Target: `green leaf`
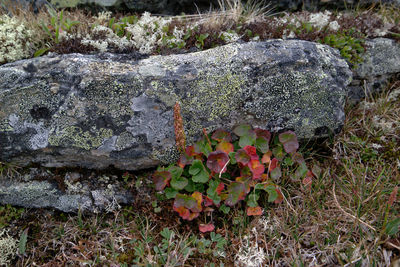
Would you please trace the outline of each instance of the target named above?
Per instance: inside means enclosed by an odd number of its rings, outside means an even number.
[[[279,140],[283,145],[284,148],[287,153],[292,153],[296,152],[299,147],[299,143],[298,142],[297,137],[294,132],[290,131],[286,131],[286,132],[280,134],[279,136]]]
[[[223,212],[224,214],[228,214],[230,210],[230,207],[227,206],[223,204],[219,207],[219,210]]]
[[[270,174],[272,179],[276,180],[280,178],[282,174],[281,172],[281,168],[279,166],[275,168],[270,172]]]
[[[206,192],[208,197],[213,200],[214,204],[217,205],[220,203],[221,199],[221,198],[218,194],[217,189],[220,183],[219,181],[215,180],[210,180],[208,184],[209,186],[209,187]]]
[[[208,157],[209,153],[213,152],[212,151],[212,149],[210,145],[207,140],[206,141],[204,137],[203,139],[199,141],[194,144],[194,148],[196,153],[202,153]]]
[[[171,179],[170,183],[171,187],[177,190],[181,190],[185,188],[188,184],[188,179],[187,179],[184,177],[175,177]]]
[[[236,164],[237,163],[235,157],[236,153],[234,152],[233,152],[229,153],[229,155],[231,164]]]
[[[268,193],[268,202],[273,202],[278,198],[278,194],[275,187],[276,186],[270,185],[265,188],[266,193],[267,191]]]
[[[46,48],[42,48],[38,50],[34,53],[34,57],[38,57],[42,55],[50,49],[48,48],[44,47]]]
[[[252,207],[257,207],[258,205],[258,203],[257,202],[260,196],[253,191],[252,193],[248,195],[247,200],[247,206]]]
[[[279,145],[275,147],[272,150],[272,152],[275,158],[280,161],[285,157],[285,153],[283,149],[282,145]]]
[[[177,166],[172,166],[166,169],[171,173],[172,179],[176,179],[178,178],[182,175],[183,169]]]
[[[295,172],[295,179],[302,179],[307,173],[308,169],[306,164],[304,163],[303,163],[299,165]]]
[[[172,188],[169,187],[164,190],[165,194],[165,196],[168,198],[166,199],[170,199],[175,198],[178,192],[178,191]]]
[[[239,142],[239,146],[243,148],[246,146],[253,146],[255,144],[256,140],[256,135],[253,131],[249,131],[249,133],[240,137]]]
[[[243,136],[247,134],[248,134],[249,131],[252,130],[251,126],[249,125],[241,125],[236,127],[235,127],[233,131],[237,136]]]
[[[24,255],[26,251],[26,245],[27,241],[28,233],[29,228],[28,228],[24,230],[20,237],[19,244],[19,253],[20,255]]]
[[[192,176],[193,174],[192,178],[193,182],[198,183],[206,183],[209,179],[209,174],[206,170],[204,166],[200,160],[194,160],[192,164],[189,169],[189,172]]]
[[[195,189],[195,185],[193,181],[190,179],[189,178],[187,186],[183,189],[189,192],[193,192],[197,189]]]
[[[206,183],[209,179],[209,175],[205,170],[196,175],[192,176],[192,178],[193,182],[198,183]]]
[[[265,153],[269,151],[269,142],[266,137],[261,136],[263,137],[258,137],[256,140],[255,145],[258,150],[263,153]]]
[[[397,234],[399,232],[400,222],[400,217],[399,217],[387,223],[385,230],[386,234],[390,236],[393,235]]]
[[[189,169],[189,173],[192,175],[195,175],[201,172],[204,167],[202,164],[203,163],[199,160],[197,159],[193,161]]]

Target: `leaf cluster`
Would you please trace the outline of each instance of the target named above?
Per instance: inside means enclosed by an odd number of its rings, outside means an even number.
[[[293,179],[300,181],[307,187],[311,186],[312,178],[315,172],[309,170],[302,155],[298,151],[299,145],[296,134],[290,130],[274,136],[267,130],[252,127],[248,125],[240,125],[233,129],[233,134],[220,128],[211,134],[204,133],[204,137],[193,145],[186,147],[177,164],[166,167],[159,167],[152,177],[156,190],[162,192],[167,199],[174,199],[173,208],[183,219],[191,221],[203,213],[211,216],[216,209],[228,214],[230,209],[242,201],[246,203],[248,216],[263,214],[263,209],[258,202],[262,193],[268,194],[268,202],[281,203],[284,197],[277,183],[282,176],[282,166],[287,166],[293,169]],[[200,224],[200,231],[205,232],[214,230],[214,224]]]

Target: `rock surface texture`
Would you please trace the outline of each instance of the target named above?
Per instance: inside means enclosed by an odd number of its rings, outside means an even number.
[[[118,180],[116,176],[109,177],[104,175],[100,176],[92,175],[83,179],[79,173],[67,173],[65,176],[55,175],[48,171],[32,168],[29,173],[22,175],[18,175],[10,179],[0,179],[0,203],[26,207],[27,208],[54,208],[66,212],[76,212],[80,209],[83,212],[99,212],[104,210],[111,211],[118,209],[120,204],[129,204],[134,201],[134,197],[131,191],[124,188]]]
[[[354,71],[353,80],[349,88],[349,97],[351,101],[356,102],[365,97],[365,91],[369,94],[379,92],[385,88],[393,77],[400,74],[400,43],[390,39],[382,38],[377,38],[372,40],[367,40],[365,44],[367,49],[365,54],[363,56],[363,61]]]
[[[200,10],[205,12],[211,8],[219,8],[218,0],[199,0],[195,1],[189,0],[46,0],[14,0],[26,6],[30,3],[35,11],[47,4],[51,4],[57,8],[84,7],[99,7],[96,9],[92,9],[98,11],[102,9],[109,8],[117,10],[127,10],[135,12],[143,12],[145,11],[153,13],[175,15],[182,13],[196,13]],[[297,11],[306,9],[312,11],[320,10],[321,8],[342,9],[346,9],[353,6],[355,7],[359,5],[364,6],[368,6],[372,4],[385,4],[400,5],[400,0],[314,0],[268,0],[264,2],[270,6],[268,7],[278,10]]]
[[[112,165],[118,168],[130,170],[142,169],[173,162],[177,155],[173,124],[173,107],[176,102],[180,103],[188,142],[196,141],[204,127],[210,132],[218,128],[230,129],[236,125],[245,123],[275,131],[293,129],[300,138],[313,138],[339,132],[344,122],[344,105],[347,92],[346,86],[350,83],[352,74],[347,64],[335,49],[317,43],[295,40],[272,40],[265,42],[254,42],[242,44],[232,44],[196,53],[165,56],[154,56],[138,60],[130,59],[128,55],[101,54],[95,55],[68,54],[64,55],[53,55],[11,63],[0,66],[0,161],[11,161],[23,166],[32,162],[48,167],[82,167],[92,169],[101,169]]]

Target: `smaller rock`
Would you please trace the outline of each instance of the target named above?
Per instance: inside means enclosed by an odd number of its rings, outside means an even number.
[[[70,182],[73,183],[77,182],[81,178],[81,174],[76,172],[70,172],[65,175],[65,179]]]

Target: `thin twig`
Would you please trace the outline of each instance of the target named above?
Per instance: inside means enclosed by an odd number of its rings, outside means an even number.
[[[377,230],[372,226],[363,221],[362,220],[347,212],[341,207],[337,199],[335,192],[335,183],[333,184],[333,188],[332,190],[335,202],[338,208],[346,215],[356,220],[362,224],[363,224],[369,228],[376,232]]]

